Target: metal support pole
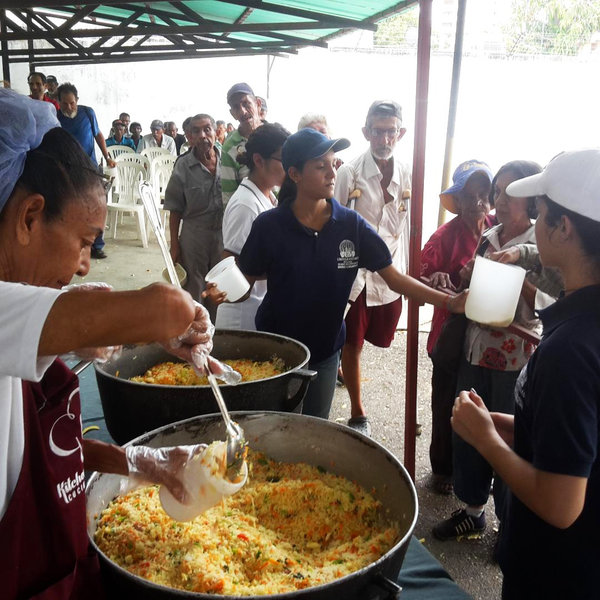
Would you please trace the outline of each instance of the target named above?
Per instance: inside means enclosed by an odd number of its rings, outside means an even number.
[[[276,56],[272,55],[268,55],[266,56],[267,60],[267,78],[266,95],[266,99],[269,99],[270,95],[270,78],[271,72]]]
[[[449,187],[451,169],[457,108],[462,60],[464,32],[464,28],[467,0],[459,0],[458,6],[453,63],[453,67],[448,119],[443,171],[441,186],[441,191]],[[438,218],[438,226],[441,226],[445,220],[445,210],[440,203]]]
[[[7,87],[10,87],[10,66],[8,50],[8,42],[3,40],[0,44],[0,50],[2,58],[2,65],[4,85]],[[7,33],[7,27],[6,10],[2,9],[4,10],[0,10],[0,31],[3,33]]]
[[[432,0],[419,0],[420,9],[418,41],[414,149],[410,219],[409,271],[411,276],[418,279],[420,275],[420,262],[422,231],[426,137],[430,60],[432,9]],[[404,465],[413,479],[415,479],[415,458],[416,436],[419,316],[419,303],[409,298],[408,305],[407,348],[406,363],[405,429],[404,452]]]

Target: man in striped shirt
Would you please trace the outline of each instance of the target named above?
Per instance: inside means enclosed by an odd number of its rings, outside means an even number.
[[[240,165],[237,161],[237,154],[245,150],[245,145],[249,135],[262,124],[260,116],[260,102],[256,97],[251,87],[246,83],[237,83],[231,87],[227,94],[227,101],[230,107],[230,113],[239,123],[239,127],[228,136],[223,145],[221,159],[221,181],[223,204],[226,205],[244,177],[248,175],[249,171],[245,165]]]

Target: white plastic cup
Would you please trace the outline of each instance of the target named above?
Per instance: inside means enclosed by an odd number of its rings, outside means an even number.
[[[231,256],[222,260],[209,271],[205,278],[207,282],[216,284],[217,288],[221,291],[227,293],[227,300],[231,302],[236,302],[248,292],[250,286],[247,280],[236,264],[235,257]]]
[[[183,482],[191,498],[189,504],[183,504],[176,500],[164,485],[160,488],[159,495],[162,506],[166,513],[173,519],[179,521],[190,521],[203,512],[218,504],[225,497],[230,496],[239,490],[246,483],[248,471],[246,462],[243,463],[240,481],[234,484],[218,474],[219,466],[226,462],[227,442],[216,442],[207,447],[204,451],[191,459],[184,469]]]
[[[520,267],[513,265],[501,263],[477,256],[475,261],[465,307],[465,313],[468,319],[487,325],[495,327],[506,327],[511,324],[514,318],[526,271]]]

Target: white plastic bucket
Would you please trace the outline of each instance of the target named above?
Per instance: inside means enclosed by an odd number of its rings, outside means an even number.
[[[183,475],[183,481],[187,491],[191,496],[191,501],[187,504],[183,504],[176,500],[165,486],[161,486],[159,494],[160,500],[164,510],[173,519],[179,521],[190,521],[203,512],[216,505],[224,498],[233,494],[243,487],[247,479],[247,462],[243,463],[240,481],[233,483],[225,479],[219,474],[220,466],[226,462],[227,442],[214,442],[200,454],[191,459],[185,468]]]
[[[247,280],[237,266],[235,261],[235,257],[231,256],[222,260],[209,271],[205,278],[207,282],[216,284],[217,288],[221,291],[227,293],[227,300],[231,302],[235,302],[244,296],[248,291],[250,286]]]
[[[465,313],[468,319],[487,325],[497,327],[508,327],[514,318],[526,271],[518,266],[501,263],[477,256],[475,261],[465,307]]]

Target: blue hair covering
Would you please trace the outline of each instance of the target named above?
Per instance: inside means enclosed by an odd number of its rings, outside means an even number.
[[[41,143],[43,137],[51,129],[60,126],[54,105],[43,101],[35,100],[17,93],[10,89],[0,88],[0,211],[2,211],[24,169],[27,152],[38,147]]]

